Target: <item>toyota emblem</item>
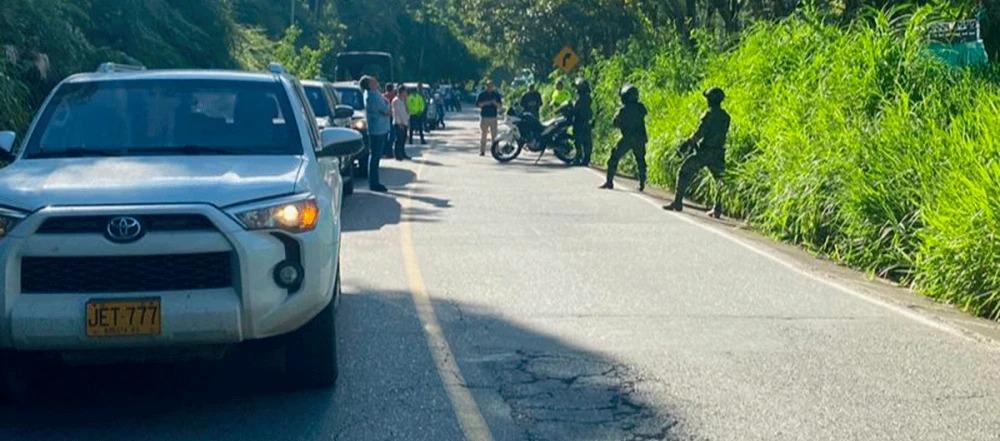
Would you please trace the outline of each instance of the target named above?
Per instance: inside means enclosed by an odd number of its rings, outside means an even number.
[[[112,241],[118,243],[126,243],[133,242],[141,238],[144,233],[142,226],[139,220],[133,217],[124,216],[112,218],[107,225],[106,234],[107,238]]]

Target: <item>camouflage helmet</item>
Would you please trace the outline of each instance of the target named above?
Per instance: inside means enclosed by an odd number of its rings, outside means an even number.
[[[621,88],[620,92],[620,96],[623,102],[630,102],[634,103],[639,101],[639,89],[631,84],[626,84]]]
[[[724,101],[725,97],[725,93],[721,88],[717,87],[713,87],[704,92],[704,96],[708,101],[710,105],[719,105]]]

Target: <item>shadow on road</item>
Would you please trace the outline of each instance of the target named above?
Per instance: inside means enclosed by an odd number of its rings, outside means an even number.
[[[353,232],[378,230],[388,225],[398,225],[404,215],[413,222],[437,222],[438,211],[451,207],[450,200],[423,194],[419,188],[411,192],[404,189],[416,180],[416,174],[412,170],[384,167],[380,170],[382,183],[391,189],[388,193],[358,192],[344,200],[342,223],[342,231],[346,233]],[[400,199],[410,199],[417,204],[410,203],[404,214]]]
[[[393,195],[364,192],[359,192],[344,201],[343,211],[352,215],[342,217],[342,232],[348,232],[378,230],[387,225],[397,225],[401,219],[401,205]]]
[[[108,439],[305,440],[318,439],[377,440],[385,439],[438,440],[461,439],[461,434],[437,374],[409,293],[399,292],[346,292],[337,317],[341,373],[336,390],[289,392],[275,378],[280,372],[280,351],[241,351],[222,361],[155,365],[119,365],[99,367],[56,367],[45,371],[45,383],[32,402],[15,406],[0,403],[0,439]],[[476,310],[475,306],[436,302],[435,306],[463,373],[497,439],[552,440],[677,440],[676,420],[669,409],[660,408],[643,398],[659,384],[616,361]]]

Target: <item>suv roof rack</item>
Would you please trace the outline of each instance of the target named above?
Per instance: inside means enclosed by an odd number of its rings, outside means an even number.
[[[144,71],[147,69],[141,65],[131,65],[108,62],[106,62],[99,65],[97,71],[99,73],[133,72]]]
[[[268,66],[268,70],[270,73],[279,75],[288,73],[286,69],[285,69],[283,65],[277,62],[271,62]]]

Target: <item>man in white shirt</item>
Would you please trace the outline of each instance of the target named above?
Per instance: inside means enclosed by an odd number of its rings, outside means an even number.
[[[405,152],[405,145],[408,133],[408,129],[410,124],[410,116],[407,107],[406,101],[409,94],[408,88],[400,87],[396,95],[391,104],[391,111],[394,124],[395,135],[394,155],[395,159],[400,161],[410,159]]]

